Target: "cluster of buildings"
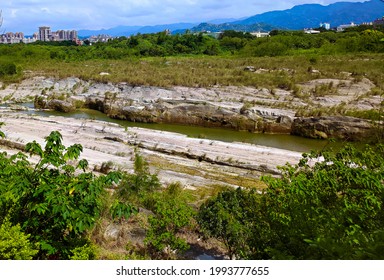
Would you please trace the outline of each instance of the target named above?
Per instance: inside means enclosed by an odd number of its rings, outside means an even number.
[[[256,37],[259,38],[265,37],[269,37],[269,32],[266,32],[256,31],[254,32],[250,32],[251,35]],[[205,31],[206,36],[207,35],[215,38],[218,39],[223,32],[221,31],[217,32]],[[194,33],[197,34],[199,33]]]
[[[4,34],[1,34],[0,37],[0,43],[5,44],[25,43],[31,43],[36,41],[37,40],[37,36],[27,37],[26,38],[22,32],[18,32],[14,33],[12,32],[8,32]]]
[[[10,32],[0,35],[0,43],[6,44],[23,43],[30,43],[38,41],[50,42],[55,41],[75,41],[78,45],[80,42],[78,38],[78,34],[76,30],[60,30],[53,32],[49,27],[45,26],[40,27],[38,32],[33,34],[33,36],[25,37],[22,32],[15,32],[17,33]]]
[[[359,25],[352,22],[349,24],[344,24],[340,25],[333,29],[338,32],[342,32],[346,30],[348,28],[359,26]],[[384,16],[383,18],[377,19],[372,22],[365,22],[360,25],[363,25],[373,26],[375,27],[380,26],[384,26]],[[308,34],[315,34],[320,33],[320,31],[315,29],[309,28],[311,29],[304,29],[304,32]],[[331,26],[330,23],[320,23],[320,28],[323,28],[327,30],[331,30]]]
[[[40,41],[47,41],[45,42],[52,41],[74,41],[78,40],[78,35],[76,30],[64,30],[54,31],[56,32],[51,31],[50,27],[44,26],[40,27],[39,26],[38,39]]]
[[[113,37],[109,35],[101,34],[102,35],[92,36],[88,38],[88,39],[91,44],[94,43],[100,42],[104,43],[102,42],[107,42],[112,39],[113,39]]]
[[[381,18],[377,19],[374,21],[372,23],[373,26],[384,26],[384,16]]]
[[[377,19],[371,22],[365,22],[359,25],[372,26],[375,27],[381,26],[384,26],[384,17]],[[348,28],[353,27],[360,26],[352,22],[350,24],[346,24],[338,26],[336,29],[337,32],[341,32]]]

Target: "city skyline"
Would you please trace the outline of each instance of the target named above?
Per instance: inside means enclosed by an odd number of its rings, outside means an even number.
[[[38,41],[74,41],[78,44],[80,44],[80,40],[78,38],[78,34],[76,30],[61,30],[53,31],[50,27],[46,26],[42,26],[38,28],[38,31],[33,33],[33,35],[26,35],[22,32],[7,32],[3,34],[0,34],[0,44],[11,44],[23,42],[24,43],[32,43]]]
[[[4,0],[0,5],[4,20],[1,32],[22,32],[27,35],[31,35],[37,31],[39,26],[49,26],[54,30],[107,29],[121,25],[134,26],[140,26],[166,24],[181,22],[199,23],[216,19],[229,18],[235,19],[248,17],[269,11],[289,9],[296,5],[313,3],[326,5],[341,1],[327,0],[322,1],[296,0],[278,2],[246,0],[240,1],[220,0],[190,0],[181,2],[172,0],[161,1],[151,0],[140,1],[136,0],[117,1],[113,0],[106,2],[98,0],[91,1],[85,0],[81,2],[70,0],[59,2],[51,0],[34,0],[28,1],[12,0]],[[346,0],[350,2],[364,2],[364,0]]]

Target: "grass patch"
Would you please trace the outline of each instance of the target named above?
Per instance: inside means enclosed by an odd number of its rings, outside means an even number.
[[[32,58],[26,59],[15,58],[22,69],[27,70],[28,76],[41,74],[57,78],[77,77],[81,79],[104,83],[111,82],[115,83],[124,82],[139,86],[143,85],[165,87],[179,86],[198,87],[225,86],[248,86],[270,88],[284,88],[294,90],[294,84],[306,82],[314,78],[344,78],[345,72],[353,73],[354,77],[366,77],[371,80],[380,88],[384,88],[384,81],[383,77],[384,67],[382,62],[384,58],[384,54],[344,55],[319,55],[317,59],[316,68],[319,72],[316,76],[309,72],[311,54],[297,54],[292,56],[270,57],[204,56],[180,56],[168,57],[128,58],[117,60],[107,59],[79,61],[67,61],[55,60],[55,64],[48,60],[41,60]],[[256,69],[266,69],[260,73],[244,71],[245,66],[252,66]],[[99,75],[103,72],[107,72],[111,75]],[[19,76],[11,79],[19,80]]]

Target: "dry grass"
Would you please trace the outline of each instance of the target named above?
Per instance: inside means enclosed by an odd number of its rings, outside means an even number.
[[[115,83],[124,82],[134,85],[145,85],[167,87],[176,85],[194,87],[206,87],[217,85],[249,86],[270,88],[277,87],[288,87],[294,84],[308,81],[314,78],[343,78],[344,72],[350,72],[357,78],[365,76],[372,80],[381,89],[384,85],[383,77],[384,69],[383,62],[384,54],[365,54],[360,56],[342,55],[329,55],[319,56],[315,65],[311,65],[309,55],[301,55],[278,57],[247,58],[239,57],[206,57],[202,56],[184,57],[151,58],[116,60],[92,60],[79,62],[51,61],[19,61],[23,70],[32,73],[60,78],[75,76],[87,80],[92,80],[100,82],[111,82]],[[268,71],[256,72],[244,71],[245,66],[252,66],[256,69],[264,69]],[[315,75],[307,69],[319,70]],[[100,76],[100,72],[106,72],[111,75]]]

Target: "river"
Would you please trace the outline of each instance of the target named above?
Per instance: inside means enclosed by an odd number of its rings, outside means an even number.
[[[200,138],[223,141],[226,142],[242,142],[294,151],[303,152],[308,152],[312,150],[321,150],[330,143],[325,140],[311,139],[285,134],[274,134],[252,133],[244,131],[236,131],[228,129],[211,128],[172,124],[138,123],[120,120],[110,118],[103,113],[95,110],[87,109],[80,109],[70,113],[64,113],[52,111],[28,110],[16,111],[28,114],[35,114],[41,116],[62,116],[70,118],[83,119],[94,119],[118,124],[124,127],[138,127],[165,131],[174,132],[186,135],[189,137]],[[33,107],[33,103],[26,103],[18,105],[32,109]],[[338,146],[341,144],[331,144]],[[1,105],[6,107],[9,105]]]

